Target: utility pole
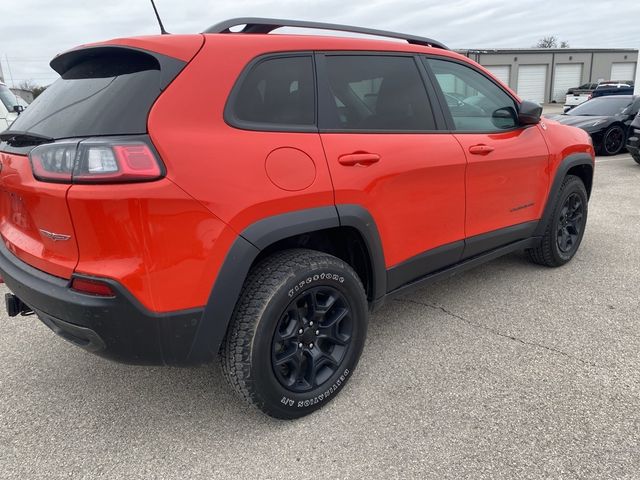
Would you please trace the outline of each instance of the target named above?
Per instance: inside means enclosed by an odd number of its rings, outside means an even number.
[[[636,95],[640,95],[640,50],[638,54],[638,59],[636,63],[636,75],[634,88],[634,92]]]
[[[7,66],[7,67],[11,81],[12,88],[15,88],[16,86],[14,82],[10,65],[9,60],[7,55],[5,53],[5,58]]]

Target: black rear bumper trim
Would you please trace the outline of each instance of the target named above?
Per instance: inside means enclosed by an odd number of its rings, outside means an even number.
[[[4,243],[0,240],[0,274],[8,287],[18,298],[36,312],[40,319],[56,333],[75,344],[102,356],[124,363],[162,365],[182,365],[203,363],[211,359],[189,356],[189,352],[202,317],[203,308],[199,308],[166,313],[156,313],[147,309],[119,282],[103,278],[99,280],[109,284],[115,293],[115,297],[98,297],[75,292],[69,288],[70,281],[41,271],[25,263],[8,250]]]

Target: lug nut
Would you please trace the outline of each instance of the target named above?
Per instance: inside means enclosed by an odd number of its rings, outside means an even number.
[[[317,335],[319,335],[320,332],[318,331],[320,330],[316,330],[315,333]]]
[[[311,326],[313,326],[314,322],[312,321],[310,321],[309,324]]]
[[[299,329],[298,333],[301,334],[303,334],[303,329],[301,329],[303,328]]]
[[[314,346],[314,344],[312,343],[311,344],[310,342],[309,347],[311,350]]]
[[[303,347],[303,343],[299,343],[298,345],[300,349],[301,348]]]

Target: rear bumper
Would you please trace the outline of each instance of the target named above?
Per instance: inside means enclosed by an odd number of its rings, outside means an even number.
[[[116,293],[114,297],[99,297],[75,292],[69,288],[69,280],[53,276],[31,267],[16,257],[0,241],[0,274],[11,291],[35,312],[42,321],[58,335],[91,352],[110,359],[125,363],[163,365],[181,365],[204,362],[208,359],[189,356],[195,335],[202,318],[203,308],[159,314],[145,309],[119,282],[107,281]]]

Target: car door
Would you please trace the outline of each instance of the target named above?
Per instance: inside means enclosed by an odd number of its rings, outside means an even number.
[[[437,130],[444,120],[440,111],[435,116],[432,106],[435,101],[433,87],[424,83],[423,66],[414,55],[351,53],[317,54],[320,108],[319,127],[334,187],[336,205],[355,204],[366,209],[374,219],[381,238],[388,272],[388,291],[415,278],[459,260],[463,248],[464,232],[464,174],[467,161],[460,145],[452,135]]]
[[[467,156],[465,232],[467,237],[464,258],[469,257],[496,247],[531,235],[543,211],[549,183],[548,163],[549,153],[541,131],[542,125],[526,126],[517,125],[517,101],[482,71],[460,61],[424,56],[424,61],[441,97],[441,102],[456,138]],[[449,97],[455,95],[461,103],[454,107],[450,106]]]

